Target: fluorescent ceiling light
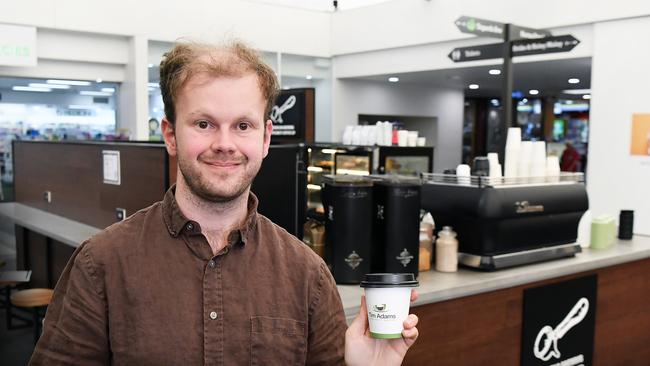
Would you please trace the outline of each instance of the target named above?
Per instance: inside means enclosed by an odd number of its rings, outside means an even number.
[[[20,86],[14,86],[13,85],[12,90],[17,91],[36,92],[51,92],[52,90],[53,89],[41,87]]]
[[[581,95],[585,94],[589,94],[591,93],[591,89],[568,89],[566,90],[562,90],[563,95],[564,94]]]
[[[473,90],[479,89],[479,85],[477,84],[470,84],[468,87]]]
[[[581,97],[586,100],[587,100],[591,99],[591,95],[590,94],[586,94]]]
[[[113,93],[115,92],[115,88],[112,88],[109,87],[105,88],[101,88],[101,91],[104,92]]]
[[[499,75],[501,74],[501,70],[497,69],[490,69],[489,72],[490,75]]]
[[[539,90],[534,89],[530,89],[532,90],[529,90],[529,94],[532,95],[537,95],[539,94]]]
[[[150,87],[156,88],[159,87],[159,83],[151,82],[149,82],[148,85]]]
[[[399,82],[399,78],[397,77],[390,77],[389,76],[388,81],[394,83]]]
[[[580,81],[580,79],[576,78],[570,78],[569,80],[568,78],[568,83],[571,84],[578,84]]]
[[[151,63],[149,63],[148,66],[148,68],[153,68],[154,65]]]
[[[306,75],[305,79],[306,78],[308,80],[312,80],[313,76],[311,75]]]
[[[93,107],[88,105],[68,105],[68,109],[85,109],[83,110],[89,109],[93,109]]]
[[[82,86],[86,86],[90,85],[90,82],[86,81],[68,80],[50,79],[46,81],[49,84],[56,84],[71,85]]]
[[[80,95],[93,96],[110,96],[113,94],[111,93],[100,91],[80,91],[79,93]]]
[[[71,86],[67,85],[47,84],[43,83],[29,83],[29,87],[41,88],[56,89],[69,89],[70,87]]]

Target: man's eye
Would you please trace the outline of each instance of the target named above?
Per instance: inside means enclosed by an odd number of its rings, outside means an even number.
[[[249,127],[248,123],[244,122],[240,122],[238,125],[238,128],[243,131],[248,129]]]
[[[209,127],[209,123],[206,121],[199,121],[198,123],[198,127],[201,129],[207,129]]]

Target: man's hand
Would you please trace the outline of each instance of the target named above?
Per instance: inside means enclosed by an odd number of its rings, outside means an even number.
[[[345,358],[346,364],[351,366],[360,365],[386,366],[401,365],[407,351],[414,343],[418,336],[418,330],[416,327],[418,320],[416,315],[410,314],[403,323],[404,329],[402,333],[403,338],[386,340],[387,339],[377,339],[371,338],[368,326],[368,318],[366,306],[365,296],[361,297],[361,305],[359,313],[347,330],[345,338]],[[417,299],[417,293],[412,289],[411,296],[411,303]]]

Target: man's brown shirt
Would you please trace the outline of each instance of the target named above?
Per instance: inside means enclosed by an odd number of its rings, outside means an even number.
[[[257,199],[252,193],[249,197],[247,218],[242,227],[230,233],[227,246],[215,257],[198,223],[186,219],[177,206],[172,187],[163,200],[92,237],[76,250],[59,281],[45,319],[43,334],[30,361],[31,365],[73,364],[78,365],[265,365],[342,364],[346,324],[340,299],[333,279],[324,262],[305,245],[256,211]]]

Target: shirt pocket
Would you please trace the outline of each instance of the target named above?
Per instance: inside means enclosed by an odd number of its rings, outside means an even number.
[[[251,316],[251,365],[304,365],[306,361],[306,323],[301,321],[285,318],[280,318],[261,316]]]

